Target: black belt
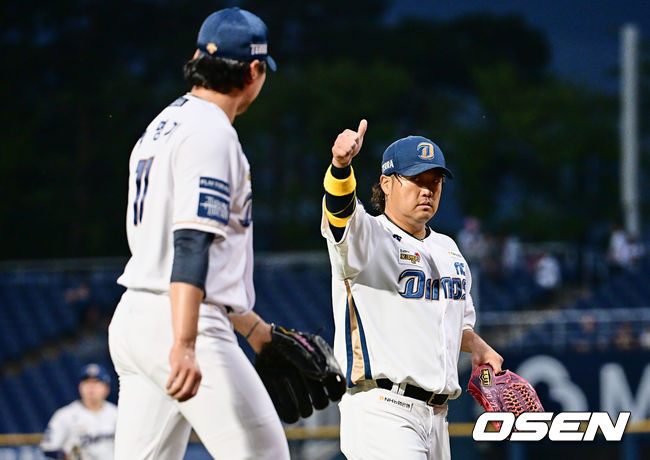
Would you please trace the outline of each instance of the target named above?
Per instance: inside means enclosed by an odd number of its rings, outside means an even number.
[[[447,400],[449,395],[443,394],[438,394],[427,391],[419,387],[406,383],[403,395],[409,397],[423,401],[427,403],[427,405],[443,405]],[[394,383],[388,379],[383,378],[381,379],[376,379],[377,386],[387,390],[392,390]]]

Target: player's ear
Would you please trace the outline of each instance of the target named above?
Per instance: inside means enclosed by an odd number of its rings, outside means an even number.
[[[197,51],[196,49],[192,59],[195,59],[199,57],[200,53],[200,52],[197,48]]]
[[[247,78],[247,83],[250,83],[261,77],[265,72],[263,65],[260,61],[256,59],[251,62],[250,61]]]
[[[391,188],[391,183],[392,181],[391,176],[381,175],[380,178],[380,186],[385,195],[387,196],[390,194]]]

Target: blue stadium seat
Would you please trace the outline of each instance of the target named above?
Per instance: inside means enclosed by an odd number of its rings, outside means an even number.
[[[14,274],[0,274],[0,309],[4,315],[0,326],[0,364],[21,359],[25,353],[41,349],[44,343],[77,333],[84,309],[91,303],[97,304],[106,316],[110,316],[124,289],[115,282],[121,272],[114,270],[96,270],[91,272],[70,274],[41,272]],[[255,282],[257,294],[256,311],[267,320],[289,327],[310,332],[320,332],[331,344],[334,332],[331,301],[331,272],[328,264],[318,266],[300,265],[255,266]],[[77,373],[82,363],[79,357],[69,351],[63,351],[57,356],[42,360],[38,365],[26,368],[23,373],[0,380],[0,432],[24,432],[41,431],[53,411],[77,398]],[[576,301],[574,307],[580,309],[644,306],[650,305],[650,262],[645,261],[637,271],[603,283],[588,298]],[[530,308],[542,293],[530,275],[522,271],[514,276],[506,283],[483,276],[480,284],[479,309],[485,311],[507,311]],[[554,332],[549,322],[535,326],[511,345],[546,345],[554,348]],[[66,301],[66,292],[83,284],[90,286],[90,299],[81,301]],[[569,342],[579,336],[578,324],[574,321],[566,332]],[[609,335],[615,333],[613,329],[603,332]],[[110,362],[104,364],[113,368]]]
[[[4,362],[7,360],[15,361],[19,359],[23,352],[22,341],[18,333],[18,329],[14,324],[11,316],[5,315],[2,322],[0,322],[0,345]]]
[[[60,405],[51,390],[51,382],[48,381],[38,367],[27,367],[21,374],[21,383],[23,387],[31,396],[32,401],[34,405],[35,414],[40,422],[39,427],[34,431],[39,431],[44,429],[49,419],[55,411]]]
[[[8,392],[6,388],[6,380],[0,383],[0,414],[3,414],[0,418],[0,433],[15,433],[21,431],[21,425],[15,413],[13,401],[8,398]]]
[[[39,416],[31,395],[27,392],[22,383],[20,377],[11,377],[4,380],[2,387],[7,400],[11,402],[11,408],[10,412],[16,421],[18,428],[18,432],[28,433],[35,432],[40,432],[44,428],[42,420]]]

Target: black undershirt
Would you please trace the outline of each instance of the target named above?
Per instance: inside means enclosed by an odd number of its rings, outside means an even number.
[[[174,230],[174,257],[170,282],[182,282],[190,284],[199,288],[205,293],[205,284],[209,261],[209,248],[214,239],[214,234],[197,230],[187,229]]]

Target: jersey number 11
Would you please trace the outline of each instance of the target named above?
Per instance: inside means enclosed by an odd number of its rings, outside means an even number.
[[[149,174],[154,157],[150,157],[150,158],[139,160],[136,169],[136,195],[133,206],[134,206],[134,225],[136,226],[142,222],[144,204],[144,200],[147,192],[149,180]]]

